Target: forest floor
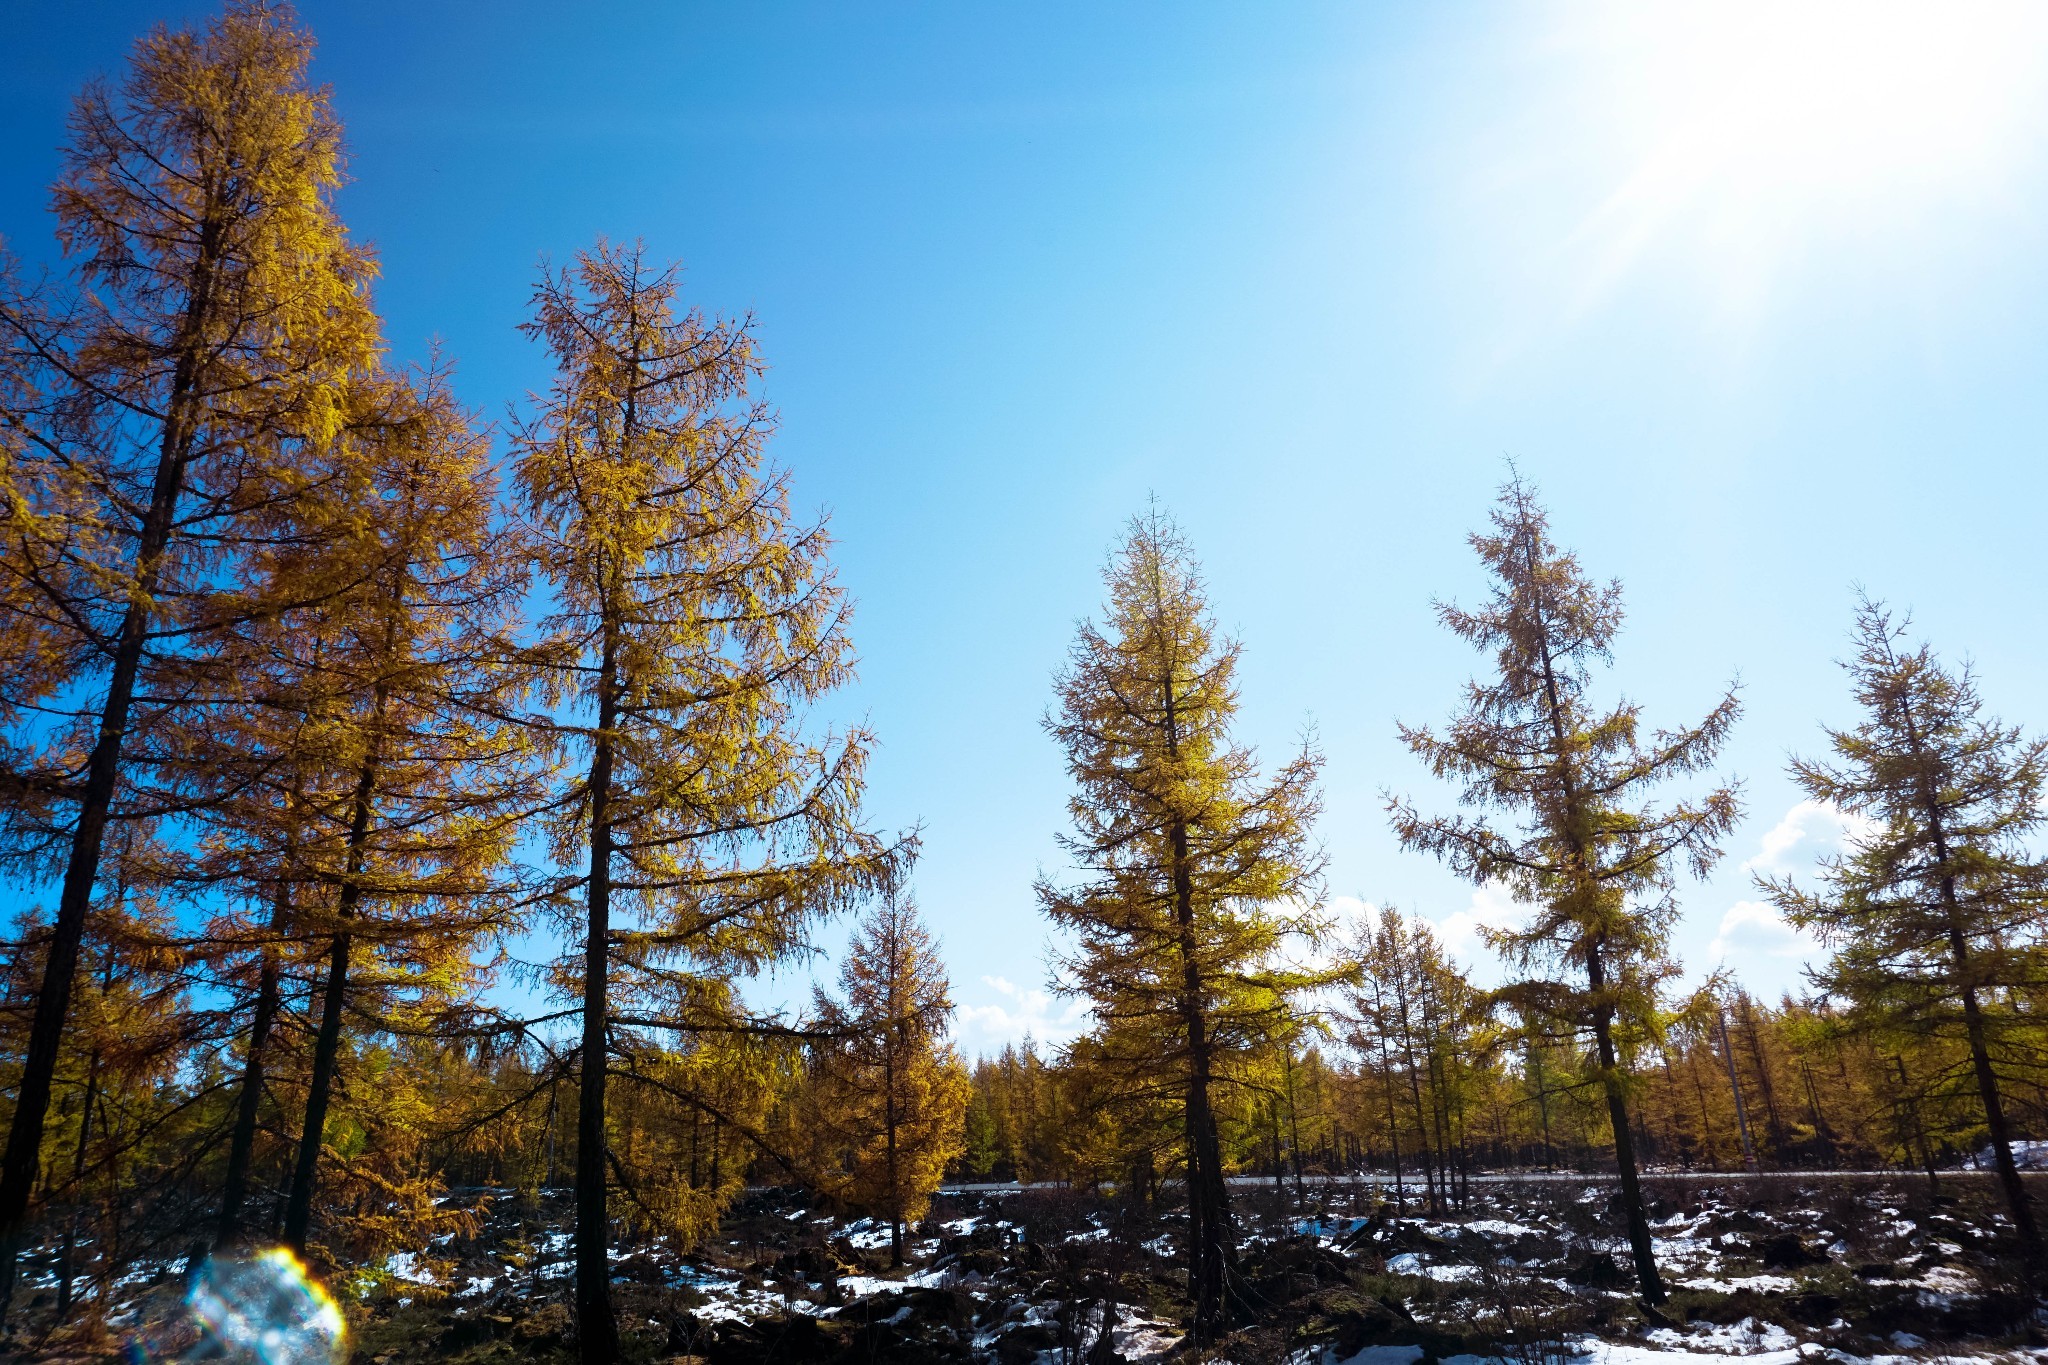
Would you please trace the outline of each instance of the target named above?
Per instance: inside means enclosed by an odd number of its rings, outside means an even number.
[[[944,1195],[906,1242],[907,1266],[889,1269],[887,1229],[815,1208],[792,1190],[751,1193],[712,1241],[683,1256],[656,1239],[614,1251],[614,1290],[627,1361],[723,1365],[990,1362],[1000,1365],[1229,1360],[1242,1365],[1712,1365],[1740,1359],[1755,1365],[1893,1365],[1964,1358],[2048,1364],[2048,1302],[2029,1286],[1990,1180],[1950,1179],[1934,1194],[1923,1180],[1816,1175],[1800,1179],[1647,1180],[1657,1253],[1671,1297],[1654,1315],[1637,1304],[1612,1184],[1590,1179],[1472,1185],[1466,1206],[1428,1215],[1414,1195],[1398,1214],[1372,1186],[1238,1187],[1232,1194],[1243,1237],[1236,1277],[1240,1329],[1202,1352],[1185,1343],[1184,1214],[1058,1189]],[[567,1199],[469,1191],[486,1202],[479,1236],[400,1255],[362,1276],[346,1304],[350,1365],[505,1365],[573,1360]],[[14,1359],[93,1358],[60,1334],[39,1349],[19,1337]],[[176,1300],[168,1267],[163,1281],[130,1311],[145,1318]]]

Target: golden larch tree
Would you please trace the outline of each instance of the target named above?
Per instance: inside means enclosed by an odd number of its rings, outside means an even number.
[[[202,654],[226,613],[274,612],[323,590],[310,582],[278,583],[261,592],[239,571],[253,542],[341,497],[350,478],[337,443],[357,377],[373,362],[379,341],[368,299],[369,258],[350,243],[331,206],[342,177],[339,130],[324,92],[306,81],[313,44],[281,8],[239,0],[198,30],[157,30],[139,42],[121,84],[91,83],[75,102],[54,201],[60,240],[75,269],[64,294],[10,292],[0,300],[0,338],[32,381],[7,385],[16,481],[53,491],[38,511],[58,507],[64,515],[36,520],[13,503],[1,571],[28,574],[0,590],[0,610],[28,613],[71,634],[76,668],[59,698],[67,713],[37,721],[45,736],[23,788],[62,791],[61,888],[0,1174],[0,1242],[18,1240],[40,1163],[44,1122],[108,826],[119,810],[138,733],[176,709],[176,695],[148,683],[161,659]]]
[[[1622,619],[1620,586],[1590,581],[1573,554],[1556,546],[1534,491],[1517,476],[1502,488],[1489,532],[1470,539],[1496,584],[1489,600],[1475,611],[1442,604],[1438,616],[1457,636],[1494,656],[1496,674],[1468,685],[1464,707],[1444,732],[1402,726],[1401,736],[1437,777],[1460,783],[1463,804],[1516,817],[1517,827],[1501,827],[1479,815],[1428,816],[1403,799],[1389,802],[1394,828],[1404,846],[1436,855],[1475,884],[1502,883],[1532,912],[1524,925],[1488,935],[1522,977],[1498,995],[1502,1002],[1592,1041],[1590,1080],[1605,1098],[1628,1233],[1641,1296],[1653,1305],[1664,1297],[1640,1190],[1619,1032],[1654,1029],[1658,986],[1675,971],[1667,952],[1675,864],[1704,876],[1738,814],[1735,791],[1726,785],[1663,807],[1648,800],[1655,786],[1708,768],[1739,713],[1731,690],[1698,725],[1641,737],[1638,706],[1625,701],[1601,712],[1590,698],[1593,664],[1607,662]]]
[[[553,858],[569,872],[553,896],[581,953],[561,964],[558,982],[579,999],[576,1271],[580,1350],[588,1362],[610,1362],[617,1347],[609,1290],[607,1184],[616,1154],[609,1145],[607,1080],[615,1075],[735,1129],[714,1093],[684,1085],[661,1038],[743,1033],[757,1023],[728,985],[800,950],[813,923],[880,889],[894,874],[901,851],[858,823],[869,736],[859,729],[834,737],[807,729],[807,707],[852,676],[846,602],[830,575],[826,531],[791,516],[786,476],[765,461],[770,415],[748,390],[759,369],[749,326],[679,309],[677,271],[649,264],[641,247],[600,244],[540,280],[527,332],[546,345],[557,367],[553,386],[515,436],[517,500],[553,604],[538,650],[557,735],[580,760],[547,817]]]
[[[1856,656],[1846,664],[1863,717],[1854,728],[1827,731],[1833,760],[1794,759],[1791,774],[1810,796],[1871,821],[1847,852],[1823,862],[1818,889],[1803,889],[1790,879],[1764,880],[1763,887],[1794,923],[1816,931],[1833,956],[1813,977],[1826,994],[1848,1004],[1856,1027],[1955,1049],[1979,1105],[2004,1197],[2020,1239],[2037,1252],[2041,1235],[2015,1157],[2007,1091],[2023,1078],[2039,1083],[2041,982],[2048,977],[2048,867],[2027,846],[2044,822],[2042,799],[2048,782],[2048,740],[2032,739],[1986,715],[1971,672],[1945,667],[1928,645],[1911,646],[1905,627],[1880,604],[1865,600],[1857,613]]]
[[[820,1173],[824,1184],[847,1203],[889,1223],[892,1265],[902,1264],[904,1225],[922,1219],[949,1163],[961,1152],[969,1085],[966,1070],[946,1039],[952,1008],[946,974],[936,944],[907,895],[893,892],[862,920],[839,973],[840,998],[818,991],[815,1026],[825,1037],[816,1048],[807,1107],[837,1165]]]
[[[1312,843],[1320,758],[1307,744],[1269,779],[1261,779],[1255,754],[1232,737],[1239,645],[1216,631],[1193,554],[1175,526],[1156,509],[1134,519],[1106,569],[1105,624],[1083,623],[1045,726],[1063,748],[1077,790],[1068,803],[1074,830],[1060,841],[1083,878],[1071,887],[1043,879],[1037,888],[1042,908],[1078,945],[1063,961],[1063,987],[1091,1001],[1097,1023],[1089,1063],[1135,1105],[1169,1099],[1179,1113],[1190,1213],[1190,1276],[1197,1339],[1213,1339],[1225,1326],[1234,1242],[1218,1120],[1220,1101],[1243,1085],[1255,1050],[1289,1036],[1298,1025],[1291,997],[1325,979],[1284,961],[1290,941],[1319,934],[1321,852]]]

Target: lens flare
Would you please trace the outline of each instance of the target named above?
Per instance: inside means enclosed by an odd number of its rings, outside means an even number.
[[[250,1258],[209,1258],[195,1278],[185,1301],[191,1314],[230,1360],[260,1362],[264,1365],[331,1365],[344,1357],[345,1323],[338,1305],[289,1250],[277,1247]]]

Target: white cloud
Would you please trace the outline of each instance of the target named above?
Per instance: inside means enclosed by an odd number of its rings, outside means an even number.
[[[984,976],[981,983],[998,998],[985,1004],[959,1004],[955,1012],[955,1032],[969,1053],[999,1050],[1003,1045],[1020,1043],[1028,1035],[1040,1043],[1056,1046],[1066,1043],[1084,1031],[1088,1023],[1088,1002],[1073,998],[1059,1003],[1047,990],[1019,986],[1000,976]]]
[[[1352,896],[1337,895],[1329,897],[1325,904],[1325,911],[1332,922],[1335,935],[1343,940],[1353,938],[1361,924],[1378,914],[1378,908],[1375,903]]]
[[[1808,874],[1815,870],[1821,858],[1841,852],[1875,829],[1875,822],[1866,817],[1842,811],[1828,803],[1808,799],[1793,805],[1771,830],[1762,835],[1757,853],[1742,864],[1742,871],[1758,875],[1773,876]]]
[[[1760,900],[1744,899],[1730,906],[1723,914],[1708,949],[1708,960],[1717,966],[1729,967],[1748,988],[1768,993],[1801,988],[1801,969],[1823,957],[1826,951],[1812,935],[1789,924],[1775,906]],[[1808,799],[1794,804],[1758,841],[1756,852],[1741,864],[1743,874],[1810,881],[1823,859],[1847,851],[1877,828],[1874,820],[1842,811],[1828,803]]]
[[[1788,923],[1774,906],[1759,901],[1740,901],[1724,913],[1710,950],[1716,960],[1740,971],[1747,965],[1762,961],[1807,960],[1824,950],[1811,936]]]
[[[1503,883],[1490,882],[1473,890],[1468,906],[1432,922],[1440,940],[1448,953],[1484,984],[1497,984],[1500,977],[1499,959],[1486,945],[1480,933],[1481,928],[1508,929],[1524,924],[1529,908],[1517,902]]]

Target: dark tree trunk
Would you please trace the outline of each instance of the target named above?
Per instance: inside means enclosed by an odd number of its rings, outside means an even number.
[[[299,1146],[282,1239],[293,1251],[303,1254],[309,1229],[326,1121],[338,1062],[352,946],[350,925],[360,905],[367,844],[380,761],[381,734],[388,698],[386,685],[380,680],[374,691],[371,710],[372,748],[360,771],[353,796],[343,883],[335,906],[340,927],[332,942]],[[397,627],[395,616],[385,638],[388,652]]]
[[[1212,1341],[1224,1331],[1227,1316],[1228,1206],[1210,1092],[1212,1066],[1194,921],[1193,888],[1186,826],[1176,819],[1171,826],[1172,875],[1182,968],[1181,1017],[1187,1037],[1189,1072],[1185,1106],[1190,1224],[1190,1285],[1195,1308],[1194,1335],[1198,1342]]]
[[[68,1318],[73,1292],[73,1265],[80,1219],[80,1208],[84,1195],[84,1178],[94,1107],[98,1100],[98,1087],[101,1057],[96,1048],[89,1054],[87,1078],[72,1171],[72,1208],[60,1254],[58,1273],[57,1315],[60,1321]]]
[[[1640,1186],[1626,1100],[1618,1072],[1618,1061],[1612,1041],[1611,1019],[1607,1008],[1596,1007],[1594,1018],[1595,1037],[1609,1112],[1627,1232],[1637,1273],[1642,1301],[1653,1306],[1664,1301],[1665,1294],[1656,1262]],[[1587,959],[1589,986],[1596,999],[1604,993],[1606,983],[1598,944],[1592,946]]]
[[[279,978],[275,957],[266,949],[261,969],[252,1029],[239,1089],[236,1122],[232,1133],[220,1215],[215,1236],[215,1248],[229,1248],[239,1239],[241,1228],[241,1208],[245,1198],[264,1081],[264,1053],[279,1004]]]
[[[2030,1201],[2011,1149],[2011,1135],[1995,1074],[1989,1056],[1981,1010],[1974,990],[1965,988],[1962,997],[1974,1075],[1985,1114],[2001,1188],[2019,1236],[2031,1248],[2038,1248],[2040,1240]]]
[[[607,991],[611,840],[610,801],[613,761],[611,732],[616,722],[616,650],[608,631],[599,677],[599,718],[590,781],[591,841],[580,1076],[575,1200],[576,1292],[579,1356],[584,1365],[611,1365],[618,1355],[618,1338],[609,1286],[605,1097],[607,1058]]]
[[[1747,1119],[1746,1105],[1740,1085],[1726,1025],[1725,1011],[1717,1006],[1717,1025],[1722,1055],[1732,1094],[1742,1155],[1746,1169],[1755,1174],[1759,1169]]]
[[[335,935],[331,946],[301,1135],[284,1221],[283,1242],[294,1251],[303,1255],[309,1230],[325,1126],[338,1059],[352,936],[345,932]]]

